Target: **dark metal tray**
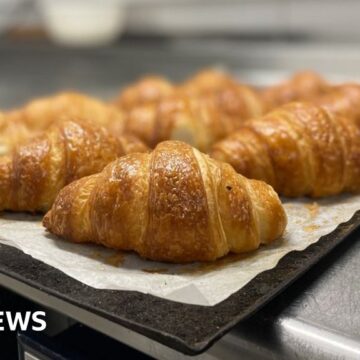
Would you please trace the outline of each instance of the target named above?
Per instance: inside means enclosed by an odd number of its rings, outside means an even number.
[[[284,289],[343,240],[360,225],[360,210],[348,222],[341,224],[331,233],[322,237],[317,243],[313,244],[303,251],[293,251],[282,258],[276,267],[258,275],[244,287],[219,304],[211,307],[183,304],[161,299],[155,296],[129,291],[99,290],[85,285],[50,266],[27,255],[15,248],[0,244],[0,272],[18,280],[104,317],[186,354],[196,354],[205,350],[240,321],[251,315]]]

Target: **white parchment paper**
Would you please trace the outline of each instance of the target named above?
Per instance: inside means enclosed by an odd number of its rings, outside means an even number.
[[[325,199],[315,202],[309,199],[293,200],[283,200],[288,217],[288,227],[283,237],[270,246],[263,246],[258,250],[249,254],[237,256],[232,255],[210,264],[174,265],[143,260],[135,254],[118,252],[98,246],[73,244],[57,238],[47,233],[41,224],[41,218],[29,215],[4,213],[0,218],[0,243],[15,246],[30,255],[62,271],[75,279],[95,288],[132,290],[155,295],[167,299],[187,303],[209,306],[217,304],[241,288],[259,273],[274,267],[283,256],[293,250],[303,250],[322,236],[331,232],[341,223],[349,220],[360,207],[360,196],[347,195]]]

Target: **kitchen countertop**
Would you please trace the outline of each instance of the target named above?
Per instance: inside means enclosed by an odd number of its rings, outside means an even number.
[[[314,358],[321,359],[360,358],[360,282],[358,276],[360,269],[360,232],[358,231],[347,239],[287,290],[249,319],[241,323],[199,358],[238,358],[241,354],[244,359],[267,358],[271,359]],[[114,49],[86,50],[57,49],[40,46],[35,48],[7,45],[0,49],[0,108],[13,107],[30,98],[70,87],[108,98],[123,84],[146,72],[159,72],[178,79],[206,65],[215,64],[228,67],[242,77],[261,84],[261,79],[272,79],[299,66],[301,59],[297,58],[295,63],[289,60],[288,68],[277,68],[275,54],[269,54],[274,68],[266,63],[266,51],[251,45],[250,50],[229,48],[228,54],[226,44],[220,43],[209,48],[181,42],[177,46],[164,44],[158,47],[127,46]],[[8,277],[0,275],[1,284],[69,315],[155,357],[162,358],[183,358],[182,354],[176,352],[143,336],[116,325],[109,320],[87,312],[50,296]],[[326,62],[323,69],[336,77],[344,68],[345,77],[359,76],[348,67],[360,59],[360,53],[354,49],[343,56],[343,60],[335,58],[332,69]],[[326,52],[316,52],[311,56],[311,46],[308,52],[304,52],[305,59],[302,64],[316,69],[322,56],[326,57]],[[293,55],[298,50],[292,49],[289,53]],[[254,61],[245,62],[257,58],[254,69]],[[311,66],[311,58],[317,66]],[[279,64],[283,61],[279,56]]]

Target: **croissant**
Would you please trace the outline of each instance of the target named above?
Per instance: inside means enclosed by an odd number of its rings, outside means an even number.
[[[134,108],[127,116],[125,123],[125,131],[134,134],[151,147],[164,140],[180,140],[186,142],[204,152],[208,151],[213,143],[234,131],[242,124],[244,120],[262,114],[261,103],[256,93],[247,87],[234,84],[221,91],[200,96],[189,96],[179,92],[161,100],[158,104],[150,104]]]
[[[26,139],[35,136],[36,132],[29,130],[23,122],[14,120],[9,122],[5,114],[0,113],[0,155],[6,154],[15,144],[20,143]]]
[[[298,102],[285,105],[259,118],[250,120],[237,132],[214,145],[211,152],[213,158],[227,162],[233,166],[236,171],[250,178],[262,180],[273,186],[276,191],[283,195],[293,197],[305,195],[316,197],[326,196],[348,191],[357,193],[360,189],[360,130],[351,119],[332,115],[322,108],[312,104]]]
[[[8,140],[0,143],[1,146],[6,146],[9,151],[15,146],[45,130],[55,122],[66,117],[79,117],[105,126],[109,124],[120,134],[124,125],[122,113],[117,109],[98,100],[85,95],[73,92],[67,93],[61,93],[53,96],[41,98],[32,101],[20,109],[11,111],[5,114],[1,129],[2,139],[6,136]]]
[[[146,76],[127,87],[117,96],[113,102],[117,107],[125,111],[130,111],[135,107],[149,104],[153,104],[175,93],[179,93],[183,95],[194,96],[209,94],[221,90],[225,90],[230,86],[239,85],[234,79],[224,72],[213,69],[206,69],[197,73],[181,84],[177,85],[173,84],[163,77],[154,75]]]
[[[106,129],[89,122],[77,119],[77,120],[66,120],[56,123],[45,132],[23,145],[16,147],[12,154],[0,157],[0,210],[27,211],[47,211],[51,206],[59,190],[67,184],[82,177],[99,172],[110,162],[122,155],[135,151],[146,151],[146,147],[138,140],[131,137],[112,137]]]
[[[49,231],[68,240],[81,243],[92,242],[104,245],[111,248],[136,251],[142,257],[153,260],[180,263],[196,261],[210,261],[223,256],[230,252],[239,253],[256,249],[262,244],[267,244],[282,235],[286,224],[286,215],[278,197],[271,187],[261,181],[249,180],[236,173],[229,165],[215,161],[185,143],[174,141],[167,141],[158,145],[152,153],[144,154],[131,154],[118,159],[111,163],[100,173],[79,180],[62,189],[50,211],[44,217],[43,224]]]
[[[321,96],[314,100],[315,104],[316,104],[325,108],[329,111],[335,114],[347,117],[353,119],[360,127],[360,85],[355,83],[349,83],[334,87],[332,91]]]
[[[125,111],[129,111],[136,106],[147,104],[155,103],[162,98],[173,93],[175,88],[169,81],[164,78],[159,76],[151,75],[143,78],[131,85],[124,89],[117,97],[113,102],[115,106]]]
[[[207,94],[226,89],[229,86],[237,85],[237,83],[231,76],[224,72],[210,68],[201,71],[197,73],[191,77],[186,81],[178,86],[178,90],[181,92],[191,96],[195,96]]]
[[[271,110],[281,105],[294,101],[308,101],[312,100],[316,97],[325,93],[331,90],[331,86],[319,75],[310,71],[303,71],[297,73],[288,80],[277,85],[266,88],[260,93],[265,107],[267,110]]]
[[[11,112],[10,115],[20,118],[30,129],[40,129],[42,130],[47,128],[54,123],[53,122],[62,117],[78,117],[93,121],[99,125],[105,125],[115,120],[122,122],[122,113],[120,112],[114,107],[89,96],[74,92],[64,92],[52,96],[36,99],[27,104],[21,109]]]

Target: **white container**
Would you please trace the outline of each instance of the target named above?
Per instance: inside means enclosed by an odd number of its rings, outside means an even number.
[[[124,19],[124,9],[122,1],[116,0],[38,0],[40,10],[44,19],[45,26],[51,39],[58,44],[70,46],[96,46],[108,44],[116,39],[123,29]]]

